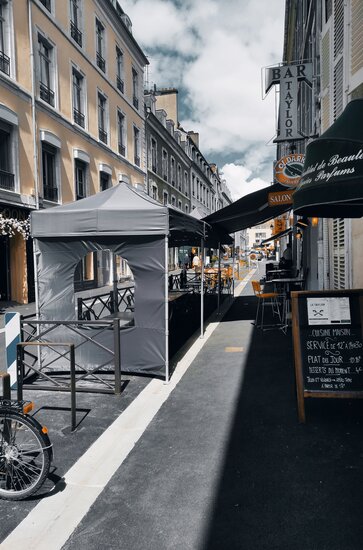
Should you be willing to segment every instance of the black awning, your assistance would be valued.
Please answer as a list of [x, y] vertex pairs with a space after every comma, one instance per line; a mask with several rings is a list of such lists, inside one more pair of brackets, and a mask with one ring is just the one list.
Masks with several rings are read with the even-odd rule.
[[228, 233], [233, 233], [263, 223], [280, 215], [292, 208], [292, 204], [283, 204], [276, 206], [270, 206], [268, 200], [268, 195], [273, 192], [286, 191], [286, 188], [278, 184], [275, 184], [245, 196], [230, 205], [211, 214], [202, 220], [212, 225], [219, 226]]
[[263, 240], [260, 244], [264, 244], [273, 240], [276, 240], [292, 232], [292, 228], [290, 226], [289, 228], [276, 234], [275, 234], [268, 238]]
[[307, 147], [303, 172], [299, 185], [293, 196], [293, 207], [296, 214], [308, 216], [324, 217], [357, 218], [363, 216], [363, 99], [358, 99], [350, 102], [340, 116], [329, 129], [318, 138], [310, 143]]

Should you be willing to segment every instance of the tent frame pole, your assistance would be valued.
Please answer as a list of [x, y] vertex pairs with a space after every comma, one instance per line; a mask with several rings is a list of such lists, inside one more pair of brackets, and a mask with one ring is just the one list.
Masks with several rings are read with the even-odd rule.
[[165, 300], [165, 359], [165, 383], [169, 383], [169, 287], [168, 283], [169, 275], [168, 260], [168, 256], [169, 240], [167, 235], [165, 238]]
[[217, 314], [221, 313], [220, 312], [220, 305], [221, 285], [221, 244], [222, 243], [218, 242], [218, 287], [217, 306]]
[[200, 319], [201, 327], [201, 331], [200, 338], [204, 338], [204, 238], [202, 238], [201, 241], [201, 282], [200, 286], [201, 298], [201, 321]]
[[234, 297], [235, 283], [235, 241], [233, 241], [232, 250], [232, 297]]

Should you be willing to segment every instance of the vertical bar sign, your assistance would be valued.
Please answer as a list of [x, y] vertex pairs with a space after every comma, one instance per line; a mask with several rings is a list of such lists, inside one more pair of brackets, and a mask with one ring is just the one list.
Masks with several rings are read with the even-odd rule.
[[20, 319], [20, 314], [15, 312], [6, 312], [5, 315], [5, 335], [6, 353], [7, 371], [10, 376], [10, 383], [12, 388], [16, 388], [17, 372], [16, 366], [17, 356], [17, 344], [21, 341], [20, 336], [21, 332]]

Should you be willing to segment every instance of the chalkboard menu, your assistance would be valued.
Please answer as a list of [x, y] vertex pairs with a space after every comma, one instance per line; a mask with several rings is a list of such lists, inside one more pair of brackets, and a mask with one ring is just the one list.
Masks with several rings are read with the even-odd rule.
[[296, 380], [299, 416], [300, 422], [305, 422], [305, 410], [304, 399], [308, 397], [334, 397], [363, 398], [363, 345], [362, 330], [363, 290], [344, 290], [318, 292], [304, 291], [291, 293], [292, 301], [293, 335]]

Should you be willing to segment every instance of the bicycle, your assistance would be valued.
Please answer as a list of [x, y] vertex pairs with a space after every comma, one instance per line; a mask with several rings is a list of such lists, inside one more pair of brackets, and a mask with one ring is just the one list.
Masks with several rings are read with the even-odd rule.
[[43, 484], [49, 473], [51, 463], [53, 456], [52, 447], [47, 432], [47, 428], [43, 426], [33, 417], [28, 414], [33, 408], [33, 403], [28, 401], [8, 400], [0, 398], [0, 499], [13, 500], [21, 500], [34, 494]]

